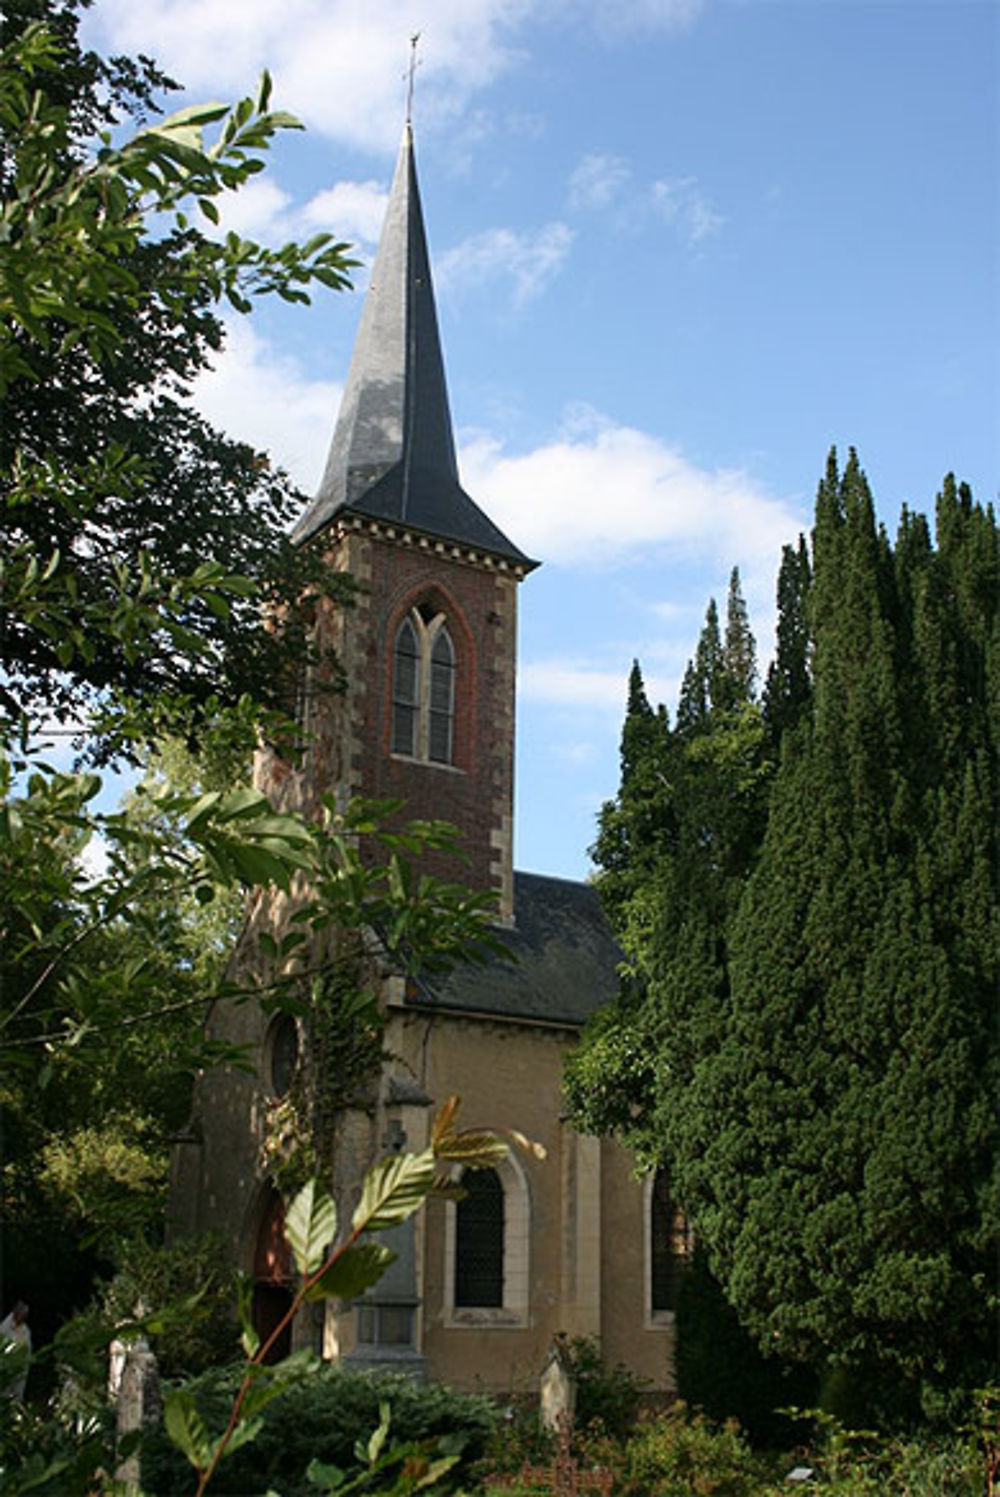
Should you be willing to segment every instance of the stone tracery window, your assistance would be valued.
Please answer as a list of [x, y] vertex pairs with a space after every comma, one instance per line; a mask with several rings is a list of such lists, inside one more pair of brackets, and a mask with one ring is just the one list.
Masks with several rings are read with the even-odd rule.
[[398, 628], [394, 642], [391, 729], [390, 745], [393, 753], [433, 763], [448, 764], [453, 763], [456, 660], [454, 645], [444, 615], [426, 604], [411, 609]]

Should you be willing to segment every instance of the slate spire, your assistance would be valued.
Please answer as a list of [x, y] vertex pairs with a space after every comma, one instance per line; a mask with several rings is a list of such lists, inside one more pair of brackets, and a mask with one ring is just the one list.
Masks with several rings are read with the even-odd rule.
[[466, 494], [460, 484], [425, 232], [415, 169], [411, 126], [406, 124], [382, 232], [326, 468], [317, 494], [296, 525], [292, 539], [301, 544], [312, 538], [340, 513], [357, 513], [480, 549], [527, 567], [532, 565]]

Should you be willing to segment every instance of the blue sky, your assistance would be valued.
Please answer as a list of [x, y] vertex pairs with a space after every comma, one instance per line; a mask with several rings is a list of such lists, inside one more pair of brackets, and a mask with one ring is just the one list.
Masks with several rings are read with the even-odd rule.
[[[812, 497], [830, 445], [858, 447], [885, 523], [894, 526], [902, 503], [927, 511], [944, 474], [953, 469], [985, 501], [1000, 492], [1000, 5], [987, 0], [282, 0], [95, 0], [84, 35], [103, 50], [150, 53], [200, 101], [249, 93], [264, 64], [275, 74], [275, 103], [298, 114], [309, 130], [280, 144], [268, 175], [230, 209], [229, 223], [268, 241], [330, 228], [371, 259], [401, 131], [409, 34], [422, 32], [414, 114], [420, 178], [464, 485], [519, 546], [545, 563], [521, 588], [516, 861], [523, 868], [575, 877], [585, 875], [597, 808], [617, 788], [619, 735], [628, 667], [639, 656], [653, 696], [672, 705], [711, 594], [723, 601], [731, 566], [740, 567], [763, 662], [771, 649], [774, 577], [781, 546], [809, 526]], [[358, 295], [323, 295], [308, 310], [267, 305], [233, 327], [225, 357], [195, 392], [199, 405], [230, 432], [270, 449], [309, 493], [319, 480], [359, 312]]]

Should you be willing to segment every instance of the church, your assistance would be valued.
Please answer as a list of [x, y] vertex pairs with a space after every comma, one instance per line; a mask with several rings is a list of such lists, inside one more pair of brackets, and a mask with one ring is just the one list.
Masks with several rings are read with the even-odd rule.
[[[543, 1146], [545, 1158], [513, 1154], [495, 1168], [467, 1173], [460, 1202], [435, 1199], [391, 1236], [399, 1257], [376, 1287], [355, 1303], [330, 1302], [301, 1311], [287, 1345], [309, 1345], [349, 1366], [392, 1366], [462, 1388], [504, 1395], [534, 1391], [555, 1335], [599, 1337], [606, 1363], [622, 1363], [663, 1394], [673, 1388], [674, 1292], [691, 1241], [659, 1178], [635, 1179], [632, 1159], [612, 1140], [581, 1136], [561, 1116], [561, 1064], [588, 1017], [616, 992], [618, 952], [593, 887], [513, 869], [513, 782], [518, 588], [536, 566], [461, 487], [411, 135], [407, 124], [324, 477], [293, 535], [360, 584], [354, 607], [317, 604], [314, 628], [320, 652], [334, 651], [347, 676], [344, 693], [309, 697], [306, 753], [294, 769], [271, 752], [258, 755], [256, 782], [276, 803], [308, 809], [320, 794], [402, 800], [407, 817], [447, 820], [461, 833], [464, 861], [434, 871], [495, 895], [497, 927], [515, 958], [410, 981], [385, 969], [378, 978], [385, 1057], [377, 1084], [338, 1115], [330, 1185], [347, 1214], [366, 1168], [390, 1151], [425, 1147], [433, 1113], [451, 1094], [462, 1096], [462, 1125], [518, 1130]], [[247, 1047], [256, 1072], [207, 1072], [197, 1087], [191, 1127], [177, 1147], [173, 1166], [172, 1217], [174, 1232], [222, 1230], [255, 1286], [255, 1315], [265, 1332], [289, 1304], [290, 1262], [281, 1236], [282, 1199], [264, 1137], [311, 1042], [305, 1022], [252, 1004], [218, 1006], [209, 1026], [218, 1038]]]

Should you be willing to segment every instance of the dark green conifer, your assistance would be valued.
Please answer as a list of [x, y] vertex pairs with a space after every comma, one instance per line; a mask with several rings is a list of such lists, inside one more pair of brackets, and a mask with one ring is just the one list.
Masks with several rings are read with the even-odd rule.
[[688, 664], [683, 678], [679, 696], [677, 714], [677, 731], [683, 737], [691, 736], [705, 729], [713, 706], [713, 694], [718, 694], [718, 686], [723, 668], [723, 653], [715, 598], [711, 598], [706, 609], [706, 616], [693, 659]]
[[726, 629], [722, 653], [722, 673], [721, 694], [717, 687], [715, 705], [726, 707], [753, 700], [757, 677], [755, 640], [750, 626], [748, 612], [741, 590], [739, 568], [734, 566], [731, 573], [727, 601]]
[[[689, 1174], [717, 1268], [742, 1319], [763, 1342], [801, 1360], [849, 1367], [899, 1394], [960, 1385], [985, 1374], [990, 1338], [988, 1224], [982, 1213], [997, 1142], [990, 1111], [998, 1081], [995, 1012], [997, 972], [996, 755], [988, 762], [983, 691], [956, 699], [954, 665], [970, 684], [979, 667], [973, 638], [986, 635], [983, 616], [964, 629], [947, 601], [965, 591], [948, 556], [931, 551], [925, 525], [905, 515], [894, 555], [877, 529], [867, 485], [852, 453], [841, 479], [820, 486], [811, 597], [814, 698], [811, 722], [782, 757], [760, 859], [731, 930], [731, 1021], [721, 1047], [701, 1059], [701, 1098], [717, 1123], [716, 1137]], [[959, 532], [979, 535], [983, 516], [955, 496], [943, 499], [950, 546], [964, 574], [975, 570]]]
[[797, 547], [784, 546], [777, 584], [777, 615], [775, 656], [768, 670], [763, 700], [764, 714], [774, 742], [779, 743], [783, 733], [795, 726], [811, 699], [811, 682], [809, 666], [809, 630], [807, 612], [811, 570], [805, 537], [800, 535]]
[[[869, 1418], [936, 1406], [988, 1377], [994, 1340], [996, 1239], [1000, 1228], [995, 1100], [1000, 1091], [997, 996], [1000, 971], [1000, 555], [995, 515], [949, 477], [937, 501], [936, 544], [924, 519], [904, 511], [894, 546], [877, 524], [868, 483], [852, 451], [842, 474], [832, 454], [818, 491], [812, 551], [786, 549], [779, 581], [778, 650], [765, 693], [766, 726], [750, 694], [725, 706], [725, 647], [710, 609], [670, 739], [673, 832], [633, 884], [625, 930], [635, 980], [628, 999], [572, 1061], [567, 1095], [581, 1126], [612, 1126], [648, 1160], [665, 1165], [730, 1303], [763, 1348], [864, 1387]], [[619, 1099], [632, 1082], [639, 1105], [627, 1109]], [[600, 1090], [618, 1105], [591, 1108]], [[765, 745], [781, 751], [774, 771]]]

